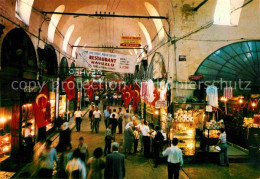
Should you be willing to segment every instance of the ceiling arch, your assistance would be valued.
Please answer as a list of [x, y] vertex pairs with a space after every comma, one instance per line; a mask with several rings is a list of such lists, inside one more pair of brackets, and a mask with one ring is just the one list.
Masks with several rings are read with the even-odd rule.
[[[82, 36], [82, 39], [78, 45], [82, 45], [86, 44], [92, 46], [97, 46], [100, 38], [104, 38], [104, 34], [103, 37], [99, 37], [99, 21], [101, 21], [106, 30], [103, 30], [103, 32], [108, 31], [107, 37], [111, 37], [114, 30], [114, 36], [112, 40], [109, 39], [102, 43], [105, 44], [110, 44], [114, 43], [115, 47], [120, 45], [120, 38], [122, 34], [126, 35], [139, 36], [139, 34], [142, 38], [142, 45], [146, 46], [148, 43], [142, 31], [138, 26], [138, 22], [141, 22], [146, 28], [150, 36], [150, 38], [154, 38], [157, 34], [157, 30], [151, 19], [148, 20], [144, 19], [129, 19], [115, 18], [111, 19], [107, 18], [107, 26], [104, 26], [105, 19], [99, 20], [96, 18], [67, 16], [63, 15], [58, 23], [57, 28], [62, 35], [58, 34], [57, 31], [54, 38], [55, 45], [61, 47], [65, 47], [62, 36], [65, 36], [67, 31], [71, 24], [75, 24], [75, 27], [70, 39], [68, 41], [70, 48], [65, 50], [67, 53], [71, 53], [73, 44], [79, 36]], [[34, 2], [33, 7], [42, 11], [53, 11], [62, 4], [66, 7], [65, 12], [84, 13], [89, 13], [93, 14], [100, 11], [103, 13], [106, 11], [110, 11], [111, 13], [116, 9], [114, 4], [113, 9], [111, 2], [108, 7], [107, 1], [100, 1], [98, 4], [96, 0], [81, 1], [83, 0], [54, 0], [50, 3], [48, 3], [44, 0], [38, 0]], [[132, 1], [126, 0], [121, 0], [120, 4], [119, 4], [115, 14], [134, 15], [143, 15], [148, 16], [150, 15], [148, 11], [144, 11], [145, 7], [145, 2], [151, 4], [157, 11], [161, 16], [166, 16], [166, 12], [168, 12], [164, 10], [168, 8], [167, 3], [160, 3], [155, 0], [149, 0], [145, 1], [141, 0], [134, 4]], [[35, 22], [37, 29], [40, 25], [41, 21], [33, 21], [35, 17], [31, 19], [33, 25]], [[119, 50], [120, 53], [129, 53], [124, 50]], [[46, 15], [50, 18], [51, 18], [51, 15]], [[101, 41], [100, 44], [102, 45]]]

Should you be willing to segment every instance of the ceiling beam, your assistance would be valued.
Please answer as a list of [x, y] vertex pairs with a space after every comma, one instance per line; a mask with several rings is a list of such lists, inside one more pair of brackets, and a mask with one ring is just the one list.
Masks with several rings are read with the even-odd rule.
[[135, 47], [116, 47], [110, 46], [112, 47], [106, 46], [108, 47], [104, 46], [103, 47], [101, 46], [102, 47], [96, 46], [83, 46], [77, 45], [79, 46], [72, 46], [72, 47], [87, 48], [103, 49], [122, 49], [126, 50], [133, 49], [142, 49], [142, 50], [145, 48]]
[[78, 13], [64, 12], [55, 12], [45, 11], [41, 11], [42, 14], [57, 14], [61, 15], [74, 16], [76, 17], [80, 16], [95, 17], [107, 17], [122, 18], [126, 18], [143, 19], [161, 19], [168, 20], [168, 17], [162, 16], [149, 16], [133, 15], [124, 15], [108, 14], [101, 14], [103, 13], [97, 14], [99, 13], [93, 14]]
[[198, 11], [198, 9], [202, 7], [208, 0], [205, 0], [201, 2], [197, 7], [193, 8], [193, 11]]

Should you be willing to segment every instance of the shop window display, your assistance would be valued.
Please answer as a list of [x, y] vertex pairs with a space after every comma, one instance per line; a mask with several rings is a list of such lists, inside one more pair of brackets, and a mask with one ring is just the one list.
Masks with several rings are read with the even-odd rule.
[[[22, 106], [22, 137], [25, 138], [27, 134], [28, 131], [26, 130], [28, 129], [32, 138], [32, 142], [35, 142], [36, 126], [35, 122], [35, 118], [33, 109], [33, 105], [32, 103], [28, 103], [23, 105]], [[25, 143], [26, 143], [24, 139], [23, 144], [26, 145]], [[27, 127], [30, 126], [29, 128]]]
[[0, 162], [4, 160], [10, 156], [11, 148], [11, 124], [12, 112], [11, 108], [3, 107], [1, 107], [0, 110], [0, 146]]

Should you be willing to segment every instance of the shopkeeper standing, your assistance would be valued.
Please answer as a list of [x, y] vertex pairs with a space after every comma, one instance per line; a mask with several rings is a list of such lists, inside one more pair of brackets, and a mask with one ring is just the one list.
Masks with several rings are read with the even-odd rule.
[[226, 134], [224, 128], [221, 128], [220, 130], [221, 132], [218, 143], [219, 147], [221, 148], [220, 153], [220, 165], [223, 166], [226, 164], [226, 166], [229, 166], [229, 163], [227, 149], [226, 138]]
[[77, 132], [80, 132], [80, 127], [82, 120], [82, 112], [81, 112], [79, 107], [78, 107], [76, 112], [75, 110], [74, 116], [74, 120], [76, 123], [76, 128]]

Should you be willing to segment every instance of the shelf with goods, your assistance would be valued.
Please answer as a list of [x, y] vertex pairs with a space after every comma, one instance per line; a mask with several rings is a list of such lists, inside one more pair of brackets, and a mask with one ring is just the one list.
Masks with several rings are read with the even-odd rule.
[[220, 129], [211, 129], [205, 128], [203, 131], [203, 136], [202, 143], [201, 147], [202, 147], [204, 151], [209, 152], [218, 152], [220, 151], [216, 150], [216, 146], [218, 142], [220, 133]]
[[178, 147], [182, 150], [184, 156], [194, 156], [195, 154], [196, 147], [195, 132], [196, 134], [195, 129], [192, 122], [176, 122], [172, 121], [170, 130], [169, 134], [169, 138], [172, 140], [174, 138], [178, 138], [179, 140], [179, 142], [177, 146]]
[[205, 115], [205, 104], [203, 103], [193, 103], [179, 102], [175, 102], [173, 105], [173, 110], [174, 112], [172, 118], [169, 122], [168, 124], [170, 128], [169, 133], [170, 140], [171, 139], [175, 137], [179, 139], [179, 142], [178, 147], [182, 149], [184, 156], [194, 156], [196, 152], [197, 145], [197, 141], [196, 137], [197, 129], [199, 130], [203, 130], [204, 119]]

